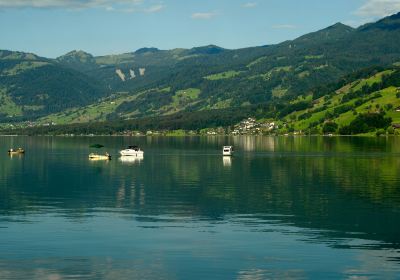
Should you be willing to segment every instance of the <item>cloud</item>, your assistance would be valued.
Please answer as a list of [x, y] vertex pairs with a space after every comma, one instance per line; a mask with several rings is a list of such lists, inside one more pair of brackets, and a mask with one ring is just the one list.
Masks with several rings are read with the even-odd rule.
[[275, 29], [296, 29], [297, 27], [297, 26], [289, 24], [284, 24], [280, 25], [277, 25], [271, 26]]
[[128, 12], [145, 12], [152, 13], [160, 11], [165, 7], [161, 4], [151, 6], [146, 8], [145, 5], [145, 0], [11, 0], [0, 0], [0, 9], [8, 9], [29, 8], [44, 9], [48, 8], [77, 10], [81, 10], [97, 8], [107, 10], [105, 11]]
[[165, 7], [164, 5], [160, 4], [159, 5], [155, 5], [150, 7], [144, 10], [148, 13], [155, 13], [160, 11], [164, 9]]
[[191, 15], [192, 19], [208, 20], [209, 19], [216, 17], [218, 14], [215, 12], [206, 12], [204, 13], [195, 13]]
[[357, 15], [363, 17], [384, 17], [390, 15], [391, 15], [400, 11], [400, 0], [369, 0], [354, 13]]
[[242, 6], [245, 8], [255, 8], [258, 4], [254, 2], [249, 2], [247, 3], [246, 3]]

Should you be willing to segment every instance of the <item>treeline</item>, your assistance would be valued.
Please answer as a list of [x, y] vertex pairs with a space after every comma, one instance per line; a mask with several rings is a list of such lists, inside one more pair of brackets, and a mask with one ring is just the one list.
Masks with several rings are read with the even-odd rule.
[[313, 94], [313, 98], [316, 99], [331, 94], [337, 90], [350, 83], [357, 80], [371, 77], [372, 76], [387, 69], [383, 67], [379, 66], [375, 66], [373, 67], [368, 67], [344, 76], [337, 81], [332, 83], [328, 83], [317, 87], [314, 87], [311, 91]]
[[258, 106], [251, 106], [239, 108], [219, 110], [213, 110], [197, 112], [184, 112], [168, 116], [145, 118], [130, 120], [119, 120], [103, 122], [63, 125], [34, 127], [17, 129], [6, 129], [1, 131], [1, 134], [36, 135], [87, 134], [109, 135], [122, 133], [126, 131], [138, 131], [145, 132], [149, 130], [159, 131], [184, 129], [185, 130], [199, 130], [205, 128], [228, 127], [237, 123], [250, 116], [260, 117], [265, 115], [268, 107], [260, 105]]
[[388, 117], [385, 117], [385, 112], [379, 112], [375, 113], [370, 113], [360, 114], [347, 126], [341, 127], [338, 132], [343, 135], [352, 135], [366, 133], [375, 131], [377, 129], [387, 129], [391, 125], [392, 119]]

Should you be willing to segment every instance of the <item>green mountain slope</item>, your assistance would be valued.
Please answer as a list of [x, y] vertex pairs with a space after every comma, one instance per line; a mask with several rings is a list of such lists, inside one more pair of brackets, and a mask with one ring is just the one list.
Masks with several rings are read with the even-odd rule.
[[[395, 65], [387, 68], [378, 67], [368, 68], [351, 74], [342, 78], [336, 82], [319, 89], [324, 90], [321, 97], [315, 97], [311, 95], [300, 96], [291, 101], [287, 102], [276, 100], [270, 103], [256, 106], [250, 105], [237, 108], [217, 109], [211, 109], [206, 111], [180, 112], [175, 112], [162, 116], [145, 117], [132, 119], [127, 115], [122, 115], [118, 109], [125, 104], [135, 103], [141, 103], [144, 97], [149, 94], [156, 97], [163, 94], [170, 94], [175, 103], [184, 98], [189, 103], [197, 100], [201, 92], [197, 89], [189, 89], [172, 94], [170, 88], [156, 89], [142, 92], [134, 96], [124, 93], [103, 100], [98, 104], [70, 110], [66, 113], [56, 114], [41, 119], [42, 124], [55, 120], [58, 126], [41, 126], [34, 128], [4, 131], [3, 133], [40, 134], [56, 134], [69, 133], [78, 134], [99, 133], [103, 134], [124, 133], [131, 131], [164, 130], [175, 130], [180, 129], [200, 131], [204, 128], [213, 128], [220, 132], [222, 131], [235, 133], [233, 126], [245, 118], [252, 117], [257, 119], [253, 129], [246, 132], [253, 134], [265, 133], [282, 134], [292, 133], [297, 134], [367, 134], [371, 135], [380, 134], [400, 134], [394, 127], [400, 126], [400, 67]], [[110, 119], [108, 114], [114, 114], [119, 113], [117, 120]], [[141, 106], [147, 105], [142, 102]]]
[[[171, 94], [141, 96], [141, 102], [131, 102], [122, 104], [115, 115], [124, 116], [144, 116], [170, 114], [171, 112], [183, 110], [194, 111], [218, 108], [229, 108], [266, 103], [279, 99], [290, 100], [311, 91], [316, 87], [330, 83], [345, 75], [363, 68], [376, 65], [387, 65], [400, 60], [400, 30], [396, 25], [400, 15], [394, 15], [378, 22], [355, 29], [339, 23], [325, 29], [305, 35], [292, 41], [287, 41], [277, 45], [233, 50], [222, 49], [215, 46], [208, 46], [189, 50], [181, 49], [166, 51], [155, 49], [143, 49], [133, 53], [95, 58], [99, 67], [87, 73], [93, 77], [100, 77], [112, 90], [134, 94], [139, 91], [157, 88], [171, 88]], [[198, 89], [200, 93], [195, 102], [176, 107], [173, 97], [177, 92], [192, 88]], [[153, 104], [146, 109], [142, 109], [145, 103]], [[143, 75], [138, 74], [140, 69], [144, 70]]]
[[105, 90], [100, 86], [98, 82], [92, 79], [83, 73], [66, 68], [51, 60], [34, 55], [17, 52], [5, 51], [0, 51], [0, 119], [3, 121], [30, 119], [34, 119], [39, 116], [61, 111], [74, 106], [80, 106], [91, 103], [105, 94]]
[[[340, 81], [337, 85], [335, 90], [319, 98], [313, 99], [309, 99], [307, 108], [296, 110], [289, 112], [283, 116], [282, 121], [288, 125], [290, 131], [298, 131], [308, 133], [327, 133], [346, 134], [375, 133], [378, 128], [387, 129], [390, 124], [400, 123], [400, 68], [396, 67], [391, 67], [385, 70], [379, 69], [365, 71], [363, 77], [351, 81], [344, 85]], [[354, 127], [357, 123], [356, 121], [365, 117], [379, 115], [390, 120], [386, 125], [381, 127], [372, 127], [359, 130]], [[360, 124], [365, 125], [365, 121]], [[392, 128], [388, 130], [394, 132]]]
[[154, 48], [145, 48], [126, 54], [96, 57], [82, 51], [73, 51], [54, 60], [42, 58], [29, 54], [0, 51], [0, 86], [4, 102], [0, 105], [3, 121], [15, 121], [20, 119], [65, 122], [77, 122], [137, 118], [170, 115], [181, 112], [201, 112], [206, 110], [239, 108], [280, 103], [286, 104], [292, 102], [301, 96], [317, 99], [326, 92], [326, 86], [349, 74], [364, 68], [374, 66], [385, 66], [400, 61], [400, 13], [373, 23], [355, 29], [339, 23], [325, 29], [302, 36], [294, 40], [275, 45], [229, 50], [212, 45], [190, 49], [161, 50]]

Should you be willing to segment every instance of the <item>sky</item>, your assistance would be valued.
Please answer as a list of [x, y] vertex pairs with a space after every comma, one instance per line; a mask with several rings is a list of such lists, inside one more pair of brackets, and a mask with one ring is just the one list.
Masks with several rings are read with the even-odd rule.
[[82, 50], [97, 55], [117, 54], [131, 52], [143, 47], [156, 47], [160, 49], [189, 48], [212, 44], [231, 49], [272, 44], [295, 38], [304, 34], [322, 29], [338, 22], [356, 27], [360, 25], [400, 11], [400, 0], [227, 0], [0, 0], [0, 49], [30, 52], [43, 56], [54, 58], [73, 50]]

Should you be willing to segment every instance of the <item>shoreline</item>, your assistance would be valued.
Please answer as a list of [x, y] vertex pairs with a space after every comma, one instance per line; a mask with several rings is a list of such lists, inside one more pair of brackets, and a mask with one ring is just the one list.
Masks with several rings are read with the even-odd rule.
[[61, 135], [63, 134], [58, 135], [42, 134], [44, 135], [39, 134], [35, 135], [20, 134], [3, 134], [5, 135], [0, 134], [0, 137], [67, 137], [71, 138], [76, 137], [135, 137], [140, 138], [155, 137], [153, 138], [162, 137], [168, 137], [172, 138], [187, 137], [297, 137], [301, 138], [310, 137], [338, 138], [344, 137], [345, 138], [353, 137], [362, 138], [396, 138], [400, 136], [400, 135], [377, 135], [373, 134], [349, 135], [312, 135], [298, 134], [292, 135], [294, 134], [284, 135], [253, 135], [249, 134], [249, 135], [244, 134], [240, 135], [221, 134], [213, 135], [199, 135], [201, 134], [191, 135], [146, 135], [107, 135], [103, 134], [95, 135]]

